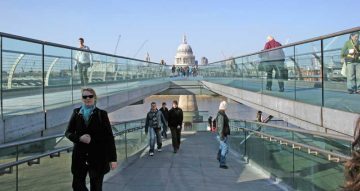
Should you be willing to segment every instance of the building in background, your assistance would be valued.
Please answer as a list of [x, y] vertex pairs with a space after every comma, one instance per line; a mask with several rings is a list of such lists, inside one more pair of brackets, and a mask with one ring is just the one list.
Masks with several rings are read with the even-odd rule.
[[195, 57], [193, 54], [192, 48], [191, 47], [187, 42], [186, 36], [184, 35], [182, 44], [179, 45], [175, 58], [175, 66], [178, 67], [182, 67], [191, 66], [189, 67], [195, 66]]
[[201, 65], [208, 65], [208, 59], [206, 57], [202, 57], [201, 60]]

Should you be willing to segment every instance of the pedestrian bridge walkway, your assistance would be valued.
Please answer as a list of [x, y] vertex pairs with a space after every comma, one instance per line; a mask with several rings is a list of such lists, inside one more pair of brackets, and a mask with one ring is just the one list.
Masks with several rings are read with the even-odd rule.
[[[134, 120], [113, 125], [118, 160], [120, 167], [106, 176], [104, 186], [105, 190], [237, 190], [279, 190], [281, 189], [268, 178], [276, 179], [284, 188], [288, 187], [298, 190], [307, 191], [311, 190], [322, 191], [337, 190], [344, 182], [344, 171], [343, 162], [349, 159], [351, 151], [350, 144], [352, 140], [346, 137], [332, 135], [295, 128], [289, 128], [267, 124], [245, 121], [230, 120], [231, 132], [229, 143], [231, 150], [228, 156], [228, 170], [220, 169], [215, 157], [218, 149], [218, 143], [214, 134], [206, 131], [206, 123], [184, 129], [181, 148], [177, 154], [172, 153], [172, 149], [169, 140], [164, 141], [164, 150], [160, 153], [155, 151], [155, 156], [150, 157], [147, 150], [148, 138], [144, 132], [144, 120]], [[71, 190], [72, 175], [70, 169], [73, 144], [62, 134], [58, 135], [0, 145], [0, 191], [26, 191]]]
[[261, 190], [274, 191], [281, 190], [276, 184], [258, 170], [248, 164], [239, 157], [229, 153], [227, 162], [230, 169], [220, 169], [216, 156], [218, 145], [213, 133], [205, 132], [185, 132], [182, 141], [181, 147], [178, 153], [174, 154], [172, 151], [171, 140], [166, 140], [162, 152], [155, 152], [154, 156], [150, 157], [145, 149], [142, 154], [104, 182], [104, 191], [113, 191], [117, 190], [132, 191], [141, 191], [145, 190], [152, 191], [204, 191], [217, 191], [221, 190], [232, 191], [257, 191]]

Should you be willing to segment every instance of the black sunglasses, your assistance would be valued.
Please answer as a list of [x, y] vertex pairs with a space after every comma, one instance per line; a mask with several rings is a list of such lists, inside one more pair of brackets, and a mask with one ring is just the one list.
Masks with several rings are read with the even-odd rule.
[[89, 99], [94, 98], [94, 95], [83, 95], [82, 98], [84, 99], [91, 98]]

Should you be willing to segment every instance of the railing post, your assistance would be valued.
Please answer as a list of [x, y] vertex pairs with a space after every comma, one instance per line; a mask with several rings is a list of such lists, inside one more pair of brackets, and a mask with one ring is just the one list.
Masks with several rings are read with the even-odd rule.
[[[3, 84], [2, 79], [3, 71], [2, 73], [3, 69], [3, 50], [2, 52], [3, 48], [3, 38], [4, 37], [0, 36], [0, 71], [1, 69], [0, 78], [0, 82], [1, 80], [0, 87], [0, 92], [1, 90], [0, 94], [1, 96], [0, 100], [1, 99], [0, 103], [1, 111], [1, 116], [2, 120], [4, 120], [3, 107]], [[4, 141], [5, 139], [5, 132], [4, 134]]]
[[127, 123], [125, 123], [125, 157], [126, 161], [128, 157], [127, 148]]
[[[19, 176], [18, 169], [18, 165], [16, 165], [16, 191], [18, 191], [18, 183], [19, 185], [18, 176]], [[16, 161], [18, 161], [19, 157], [19, 148], [18, 147], [20, 146], [16, 145]]]
[[247, 156], [247, 131], [246, 130], [242, 130], [244, 131], [244, 140], [245, 138], [244, 146], [244, 150], [243, 157]]
[[70, 57], [71, 61], [70, 59], [71, 63], [71, 67], [70, 71], [71, 71], [70, 83], [71, 87], [71, 103], [74, 104], [74, 72], [73, 57], [73, 51], [71, 48], [71, 55]]
[[324, 79], [327, 79], [324, 76], [324, 54], [323, 56], [324, 52], [323, 39], [321, 39], [321, 76], [322, 92], [322, 106], [324, 106]]

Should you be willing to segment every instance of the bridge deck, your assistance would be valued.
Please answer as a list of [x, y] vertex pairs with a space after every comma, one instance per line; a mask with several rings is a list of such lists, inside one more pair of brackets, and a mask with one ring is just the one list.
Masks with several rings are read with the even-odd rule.
[[160, 154], [157, 151], [153, 157], [148, 156], [146, 151], [137, 159], [118, 172], [113, 176], [105, 181], [104, 186], [104, 190], [127, 190], [135, 191], [138, 190], [159, 191], [163, 190], [176, 191], [187, 191], [194, 190], [199, 191], [203, 190], [210, 191], [217, 191], [222, 190], [233, 191], [245, 190], [249, 191], [254, 190], [265, 190], [269, 191], [282, 190], [263, 175], [231, 154], [228, 155], [228, 162], [229, 170], [219, 169], [219, 165], [215, 158], [218, 146], [217, 142], [213, 134], [203, 132], [199, 132], [195, 134], [187, 133], [183, 137], [183, 141], [180, 150], [177, 154], [172, 153], [172, 148], [170, 144], [170, 140], [165, 141], [165, 146]]

